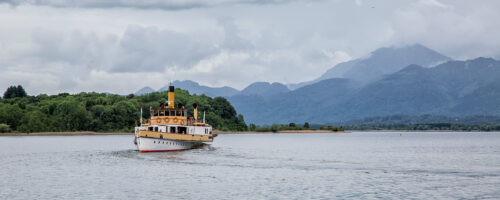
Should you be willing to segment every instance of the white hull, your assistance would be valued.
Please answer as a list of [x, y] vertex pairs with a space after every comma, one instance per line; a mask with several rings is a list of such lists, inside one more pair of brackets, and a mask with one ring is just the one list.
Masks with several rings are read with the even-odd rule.
[[195, 141], [185, 141], [171, 140], [154, 138], [138, 137], [137, 140], [137, 146], [140, 152], [152, 152], [171, 151], [175, 151], [191, 149], [195, 147], [199, 146], [204, 143], [203, 142]]

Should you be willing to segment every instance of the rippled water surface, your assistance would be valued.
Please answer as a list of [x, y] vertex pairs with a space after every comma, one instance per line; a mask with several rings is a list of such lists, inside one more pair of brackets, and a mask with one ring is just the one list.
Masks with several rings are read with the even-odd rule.
[[347, 198], [360, 199], [387, 198], [398, 199], [405, 198], [424, 199], [435, 198], [500, 199], [500, 133], [379, 133], [323, 134], [277, 134], [219, 135], [213, 144], [189, 151], [158, 153], [139, 153], [132, 142], [132, 136], [36, 136], [0, 137], [0, 199], [232, 199], [340, 199]]

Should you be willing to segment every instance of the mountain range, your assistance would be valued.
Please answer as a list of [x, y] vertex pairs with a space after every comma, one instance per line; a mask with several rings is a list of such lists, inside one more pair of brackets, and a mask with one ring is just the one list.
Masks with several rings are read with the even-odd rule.
[[[205, 94], [206, 96], [213, 97], [221, 96], [225, 97], [232, 96], [240, 92], [240, 91], [237, 90], [231, 87], [213, 87], [203, 86], [198, 83], [195, 82], [190, 80], [186, 80], [182, 81], [177, 80], [172, 83], [175, 87], [187, 90], [192, 94], [199, 94], [197, 95]], [[141, 95], [153, 92], [155, 92], [156, 91], [149, 87], [145, 87], [141, 89], [134, 93], [134, 95]], [[169, 85], [166, 85], [158, 90], [158, 92], [167, 91]]]
[[[250, 85], [241, 91], [229, 87], [215, 88], [200, 85], [192, 81], [174, 82], [175, 86], [188, 90], [192, 93], [204, 93], [208, 96], [223, 96], [227, 98], [240, 114], [243, 114], [247, 123], [265, 124], [294, 122], [299, 123], [307, 122], [316, 123], [340, 123], [352, 120], [378, 116], [401, 115], [441, 115], [446, 116], [491, 115], [500, 116], [500, 61], [489, 58], [479, 58], [463, 61], [457, 61], [449, 58], [421, 45], [417, 44], [412, 46], [383, 48], [376, 50], [366, 57], [338, 64], [327, 71], [323, 75], [312, 81], [286, 86], [280, 83], [272, 83], [258, 82]], [[151, 91], [147, 88], [139, 91]]]
[[331, 68], [318, 78], [314, 80], [306, 82], [287, 85], [292, 89], [298, 88], [324, 80], [332, 78], [346, 78], [355, 80], [361, 83], [369, 83], [400, 70], [409, 65], [414, 64], [426, 67], [432, 67], [450, 60], [450, 58], [419, 44], [398, 47], [386, 47], [378, 49], [371, 53], [366, 57], [361, 58], [341, 63]]

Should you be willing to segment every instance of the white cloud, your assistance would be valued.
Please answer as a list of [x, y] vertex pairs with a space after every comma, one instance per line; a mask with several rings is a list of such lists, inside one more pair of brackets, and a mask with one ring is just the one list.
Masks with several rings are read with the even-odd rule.
[[363, 1], [361, 0], [355, 0], [355, 4], [359, 6], [362, 6], [363, 5]]
[[437, 0], [420, 0], [417, 2], [423, 5], [428, 6], [438, 7], [444, 9], [453, 9], [453, 6], [446, 4], [443, 3]]

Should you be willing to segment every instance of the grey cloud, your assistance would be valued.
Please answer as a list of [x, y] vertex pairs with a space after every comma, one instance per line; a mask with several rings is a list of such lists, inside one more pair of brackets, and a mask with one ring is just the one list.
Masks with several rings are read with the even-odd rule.
[[252, 48], [253, 48], [253, 44], [248, 40], [243, 38], [240, 34], [240, 29], [235, 25], [234, 20], [235, 19], [229, 18], [220, 18], [217, 20], [217, 24], [221, 26], [223, 28], [224, 32], [224, 40], [222, 44], [223, 48], [229, 49], [232, 50], [246, 50]]
[[116, 7], [127, 8], [150, 9], [176, 10], [180, 10], [196, 8], [211, 7], [222, 5], [247, 4], [282, 4], [298, 0], [145, 0], [141, 1], [127, 0], [77, 0], [75, 1], [71, 0], [67, 1], [53, 0], [2, 0], [1, 2], [6, 3], [13, 6], [26, 5], [46, 6], [63, 8], [66, 7], [89, 8], [112, 8]]
[[37, 58], [45, 62], [62, 62], [73, 65], [86, 65], [91, 68], [97, 68], [102, 67], [102, 64], [111, 56], [112, 48], [117, 42], [117, 35], [109, 35], [101, 38], [92, 32], [85, 32], [74, 30], [68, 33], [64, 33], [57, 31], [38, 28], [32, 32], [31, 37], [35, 46], [33, 50], [27, 54], [28, 56]]
[[215, 54], [219, 51], [209, 37], [202, 37], [198, 34], [194, 35], [180, 33], [168, 30], [160, 30], [154, 27], [129, 26], [125, 32], [119, 43], [116, 55], [113, 59], [113, 65], [111, 69], [112, 72], [126, 72], [149, 71], [162, 72], [169, 67], [188, 68], [200, 61]]

